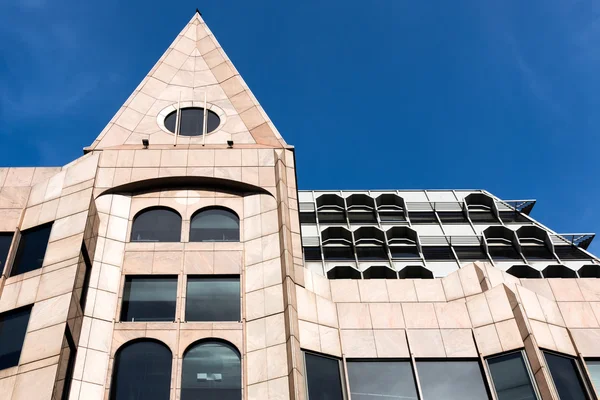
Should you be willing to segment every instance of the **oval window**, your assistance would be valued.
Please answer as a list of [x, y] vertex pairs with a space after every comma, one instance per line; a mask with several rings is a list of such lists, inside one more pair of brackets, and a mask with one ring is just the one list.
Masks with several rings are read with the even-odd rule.
[[[204, 113], [204, 109], [199, 107], [181, 108], [180, 111], [180, 125], [179, 134], [182, 136], [201, 136], [203, 132]], [[218, 115], [212, 111], [207, 110], [207, 133], [210, 133], [217, 129], [220, 124], [220, 119]], [[165, 119], [165, 126], [170, 132], [175, 133], [177, 111], [172, 111]]]

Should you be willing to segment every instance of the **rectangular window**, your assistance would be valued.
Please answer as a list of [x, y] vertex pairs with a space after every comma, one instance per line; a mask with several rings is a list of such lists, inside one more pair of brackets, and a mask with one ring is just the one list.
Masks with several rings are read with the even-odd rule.
[[418, 251], [417, 246], [391, 246], [390, 251], [393, 259], [416, 259], [421, 258]]
[[313, 224], [317, 223], [316, 222], [316, 213], [314, 212], [300, 212], [299, 217], [300, 223]]
[[500, 246], [489, 246], [488, 251], [491, 257], [495, 261], [503, 261], [516, 260], [523, 261], [519, 254], [516, 250], [512, 245], [502, 245]]
[[344, 400], [340, 370], [340, 365], [337, 359], [315, 355], [316, 354], [305, 353], [305, 362], [308, 397], [309, 400]]
[[417, 361], [417, 371], [423, 394], [423, 400], [480, 400], [489, 398], [483, 378], [480, 366], [477, 361]]
[[241, 321], [240, 303], [241, 299], [240, 286], [240, 280], [239, 276], [223, 276], [216, 275], [212, 276], [189, 276], [187, 283], [185, 321]]
[[458, 258], [461, 262], [470, 261], [484, 261], [484, 262], [488, 261], [487, 255], [482, 247], [478, 246], [455, 246], [454, 249]]
[[488, 210], [479, 210], [475, 211], [473, 210], [469, 210], [469, 216], [473, 224], [481, 223], [482, 224], [495, 223], [499, 222], [493, 212]]
[[379, 211], [379, 216], [382, 223], [387, 223], [402, 222], [406, 221], [406, 217], [402, 211]]
[[319, 211], [318, 214], [319, 224], [346, 224], [346, 217], [344, 212], [326, 211]]
[[386, 251], [384, 247], [380, 246], [357, 246], [356, 249], [358, 260], [388, 260], [388, 256]]
[[319, 247], [304, 247], [303, 249], [306, 262], [307, 261], [320, 261], [322, 260], [321, 253], [321, 248]]
[[375, 214], [372, 212], [368, 212], [350, 211], [349, 213], [348, 211], [348, 216], [350, 223], [363, 224], [376, 224], [377, 220]]
[[331, 261], [342, 260], [340, 261], [349, 260], [355, 260], [353, 248], [349, 246], [332, 246], [330, 247], [323, 247], [323, 253], [325, 261]]
[[576, 360], [570, 357], [561, 356], [547, 352], [543, 352], [556, 389], [561, 399], [578, 400], [586, 400], [587, 398], [582, 380], [579, 371]]
[[512, 400], [516, 399], [525, 400], [537, 400], [538, 398], [532, 384], [531, 378], [521, 352], [521, 351], [487, 359], [488, 364], [492, 378], [493, 385], [499, 400]]
[[28, 306], [13, 310], [0, 314], [0, 370], [16, 366], [18, 365], [30, 315], [32, 306]]
[[123, 302], [121, 312], [121, 321], [174, 321], [175, 317], [177, 290], [177, 277], [173, 276], [166, 276], [155, 275], [151, 276], [127, 276], [125, 280], [125, 284], [123, 296]]
[[351, 396], [352, 400], [372, 400], [395, 399], [418, 400], [414, 376], [410, 361], [347, 361], [347, 367]]
[[581, 250], [574, 246], [555, 246], [555, 251], [558, 257], [562, 260], [589, 260], [592, 258], [587, 255]]
[[596, 392], [599, 396], [600, 394], [600, 361], [596, 360], [593, 361], [591, 360], [586, 361], [586, 362], [589, 373]]
[[456, 211], [458, 212], [438, 212], [438, 215], [443, 224], [468, 224], [468, 221], [464, 213], [460, 211]]
[[11, 277], [41, 268], [42, 266], [49, 238], [52, 227], [52, 223], [48, 223], [21, 232], [19, 243], [14, 263], [11, 272]]
[[454, 261], [455, 258], [449, 246], [424, 246], [422, 249], [425, 260], [430, 261], [446, 261], [450, 260]]
[[14, 235], [12, 232], [1, 232], [0, 235], [0, 275], [2, 275], [8, 258], [10, 248]]
[[541, 245], [535, 245], [531, 246], [520, 246], [523, 254], [527, 260], [535, 261], [538, 260], [552, 260], [555, 258], [552, 254], [545, 246]]
[[412, 224], [437, 224], [438, 222], [434, 212], [409, 212], [409, 217]]

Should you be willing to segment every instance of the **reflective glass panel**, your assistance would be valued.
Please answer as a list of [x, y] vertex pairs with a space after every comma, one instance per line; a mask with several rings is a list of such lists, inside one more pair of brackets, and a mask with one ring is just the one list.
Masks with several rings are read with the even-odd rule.
[[217, 342], [207, 342], [194, 345], [185, 353], [182, 366], [182, 379], [181, 400], [241, 400], [241, 364], [238, 352], [228, 345]]
[[418, 400], [413, 372], [409, 361], [397, 362], [399, 361], [379, 361], [375, 362], [349, 361], [347, 364], [350, 389], [352, 400], [411, 399]]
[[544, 352], [545, 357], [555, 386], [561, 399], [578, 400], [586, 400], [585, 392], [578, 372], [576, 363], [574, 359], [567, 357], [560, 356], [555, 354]]
[[123, 297], [123, 302], [121, 312], [121, 321], [175, 321], [175, 312], [177, 292], [177, 277], [165, 276], [157, 276], [130, 276], [126, 277]]
[[600, 361], [586, 361], [587, 367], [593, 384], [596, 392], [599, 396], [600, 394]]
[[0, 370], [18, 365], [24, 339], [26, 332], [31, 310], [31, 306], [27, 306], [0, 314]]
[[[199, 136], [203, 134], [204, 112], [204, 108], [184, 108], [180, 110], [180, 119], [179, 134], [182, 136]], [[220, 123], [220, 119], [218, 115], [212, 111], [208, 110], [207, 113], [207, 134], [217, 129]], [[171, 132], [175, 133], [177, 114], [175, 110], [165, 118], [165, 127]]]
[[111, 387], [111, 400], [165, 400], [170, 398], [172, 355], [168, 347], [160, 343], [152, 341], [138, 341], [124, 346], [116, 353], [113, 370], [113, 379]]
[[18, 248], [13, 266], [11, 272], [11, 276], [13, 276], [38, 269], [42, 267], [43, 262], [52, 226], [52, 223], [50, 223], [26, 230], [21, 232], [21, 235]]
[[331, 358], [319, 356], [312, 354], [306, 353], [305, 358], [307, 381], [308, 396], [309, 400], [343, 400], [342, 384], [341, 382], [339, 361]]
[[132, 225], [131, 238], [131, 242], [179, 242], [181, 237], [181, 218], [179, 214], [172, 210], [164, 208], [153, 208], [141, 212], [135, 218]]
[[8, 255], [14, 234], [12, 233], [0, 233], [0, 275], [3, 273], [6, 261], [7, 261]]
[[233, 212], [223, 209], [214, 208], [201, 211], [194, 216], [191, 221], [190, 234], [190, 242], [237, 242], [240, 240], [239, 227], [239, 218]]
[[441, 362], [433, 361], [417, 361], [417, 371], [424, 398], [424, 400], [480, 400], [489, 398], [486, 389], [478, 361], [445, 361]]
[[192, 277], [188, 277], [186, 299], [186, 321], [240, 321], [241, 317], [240, 304], [240, 281], [239, 276], [214, 276]]
[[536, 395], [533, 389], [530, 376], [523, 359], [520, 351], [502, 356], [491, 358], [487, 360], [492, 377], [494, 387], [499, 400], [512, 400], [516, 399], [523, 400], [533, 400], [537, 399]]

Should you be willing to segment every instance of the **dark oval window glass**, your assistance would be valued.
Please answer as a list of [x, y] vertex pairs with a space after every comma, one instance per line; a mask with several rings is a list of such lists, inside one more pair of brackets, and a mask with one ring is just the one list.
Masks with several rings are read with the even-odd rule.
[[168, 347], [158, 342], [152, 341], [139, 341], [126, 345], [120, 349], [115, 356], [113, 377], [110, 400], [162, 400], [170, 398], [172, 355]]
[[[203, 134], [204, 108], [193, 108], [184, 108], [180, 109], [180, 125], [179, 134], [183, 136], [199, 136]], [[207, 110], [207, 134], [217, 129], [220, 123], [220, 119], [218, 115], [212, 111]], [[174, 111], [165, 117], [165, 127], [171, 132], [175, 133], [177, 112]]]
[[239, 227], [239, 217], [234, 213], [226, 209], [214, 208], [201, 210], [192, 217], [190, 228], [190, 242], [237, 242], [240, 240]]
[[238, 350], [227, 344], [213, 341], [199, 343], [191, 346], [184, 355], [182, 366], [181, 400], [193, 400], [197, 399], [216, 400], [241, 400], [241, 364]]
[[152, 208], [140, 212], [134, 219], [131, 234], [131, 242], [179, 242], [181, 237], [181, 216], [176, 212], [166, 208]]

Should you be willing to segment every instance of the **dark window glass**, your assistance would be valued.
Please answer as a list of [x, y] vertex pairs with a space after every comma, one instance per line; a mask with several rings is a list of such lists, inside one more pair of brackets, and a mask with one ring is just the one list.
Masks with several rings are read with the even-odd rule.
[[[65, 354], [67, 357], [67, 362], [66, 369], [64, 373], [64, 379], [62, 395], [61, 400], [69, 400], [70, 391], [73, 375], [77, 349], [71, 334], [68, 323], [65, 330], [65, 338], [67, 350]], [[61, 373], [62, 368], [60, 368], [58, 373]], [[63, 378], [61, 375], [59, 378]]]
[[[204, 108], [182, 108], [180, 111], [180, 125], [179, 134], [183, 136], [199, 136], [203, 134]], [[212, 111], [208, 110], [207, 133], [209, 133], [217, 129], [220, 123], [220, 119], [218, 115]], [[174, 111], [165, 118], [165, 127], [171, 132], [175, 133], [177, 112]]]
[[240, 310], [240, 281], [239, 276], [212, 276], [192, 277], [188, 277], [186, 297], [186, 321], [240, 321], [241, 317]]
[[429, 270], [421, 266], [408, 266], [399, 271], [399, 279], [433, 279], [433, 273]]
[[334, 247], [324, 247], [323, 250], [324, 258], [326, 261], [331, 260], [354, 260], [354, 253], [352, 247], [346, 246]]
[[593, 386], [594, 386], [596, 393], [600, 395], [600, 361], [593, 361], [589, 360], [587, 361], [586, 362], [587, 366]]
[[126, 277], [123, 297], [123, 301], [121, 313], [121, 321], [175, 321], [175, 314], [177, 291], [177, 278], [172, 276], [164, 276], [154, 275], [152, 276], [130, 276]]
[[5, 265], [8, 257], [10, 248], [13, 239], [14, 233], [0, 233], [0, 275], [2, 275], [4, 270]]
[[373, 224], [377, 223], [376, 215], [372, 212], [350, 212], [349, 211], [348, 216], [350, 223], [365, 224]]
[[309, 223], [313, 224], [316, 223], [316, 213], [314, 212], [300, 212], [300, 223]]
[[481, 223], [495, 223], [499, 222], [495, 215], [494, 215], [492, 211], [474, 211], [470, 210], [469, 212], [469, 216], [471, 220], [474, 224]]
[[327, 272], [328, 279], [361, 279], [361, 273], [357, 269], [347, 266], [338, 266], [340, 267], [335, 267]]
[[241, 365], [239, 353], [231, 346], [218, 342], [204, 342], [192, 346], [183, 354], [181, 400], [241, 400]]
[[345, 224], [346, 222], [346, 218], [344, 212], [332, 212], [320, 211], [322, 212], [318, 212], [318, 215], [319, 223], [324, 224], [337, 223], [335, 224], [340, 223]]
[[141, 212], [134, 218], [131, 233], [131, 242], [179, 242], [181, 238], [181, 216], [176, 212], [166, 208], [151, 208]]
[[545, 357], [555, 386], [561, 399], [578, 400], [586, 400], [585, 390], [582, 383], [575, 360], [568, 357], [559, 356], [555, 354], [544, 352]]
[[11, 276], [13, 276], [38, 269], [42, 267], [43, 261], [52, 227], [52, 223], [43, 225], [29, 229], [22, 232], [20, 237], [19, 244], [15, 259], [11, 272]]
[[412, 224], [437, 224], [438, 222], [434, 212], [409, 212], [409, 217]]
[[117, 352], [114, 361], [110, 400], [164, 400], [170, 398], [172, 355], [168, 347], [155, 341], [137, 341], [126, 345]]
[[381, 222], [402, 222], [406, 221], [406, 218], [403, 212], [399, 211], [395, 212], [392, 212], [380, 211], [379, 214]]
[[378, 246], [369, 246], [363, 247], [357, 246], [356, 249], [357, 256], [359, 260], [388, 260], [388, 256], [386, 251], [384, 247]]
[[31, 306], [27, 306], [0, 314], [0, 370], [12, 367], [18, 365], [21, 352], [26, 332], [31, 310]]
[[92, 264], [85, 244], [82, 244], [81, 250], [83, 258], [85, 265], [85, 270], [83, 284], [81, 291], [80, 304], [82, 311], [85, 311], [85, 306], [87, 299], [87, 295], [91, 276]]
[[397, 272], [387, 267], [381, 266], [373, 266], [364, 271], [363, 270], [363, 275], [364, 279], [398, 279]]
[[489, 246], [488, 249], [490, 255], [492, 259], [496, 261], [511, 260], [518, 260], [523, 261], [519, 254], [513, 246]]
[[525, 216], [520, 213], [515, 213], [514, 211], [502, 212], [502, 210], [499, 214], [501, 219], [504, 223], [531, 223], [531, 221], [525, 217]]
[[487, 360], [492, 377], [494, 387], [499, 400], [512, 400], [516, 399], [523, 400], [536, 400], [537, 398], [533, 388], [530, 376], [520, 351], [502, 356], [491, 358]]
[[422, 249], [424, 257], [427, 261], [445, 261], [450, 260], [454, 261], [455, 258], [449, 246], [424, 246]]
[[552, 260], [555, 258], [550, 251], [544, 246], [520, 246], [523, 254], [527, 260]]
[[487, 261], [488, 259], [487, 255], [482, 247], [476, 246], [455, 246], [454, 249], [459, 260], [462, 261]]
[[331, 358], [319, 356], [313, 354], [305, 353], [308, 395], [308, 400], [343, 400], [343, 396], [340, 372], [339, 361]]
[[389, 248], [393, 259], [411, 259], [420, 258], [418, 250], [416, 246], [393, 246]]
[[459, 224], [468, 223], [468, 221], [464, 214], [465, 213], [458, 211], [460, 212], [438, 212], [438, 215], [443, 224]]
[[542, 273], [545, 278], [577, 278], [577, 275], [575, 271], [563, 265], [550, 265], [543, 270]]
[[592, 258], [576, 247], [572, 246], [555, 246], [555, 251], [558, 257], [562, 260], [588, 260]]
[[356, 400], [411, 399], [418, 400], [416, 389], [414, 375], [409, 361], [379, 361], [375, 362], [365, 361], [348, 361], [347, 364], [350, 389], [352, 400]]
[[200, 211], [192, 217], [190, 229], [190, 242], [239, 242], [240, 236], [239, 217], [234, 213], [226, 209], [215, 208], [205, 209]]
[[531, 278], [529, 279], [537, 278], [541, 278], [541, 274], [540, 271], [533, 268], [527, 265], [515, 265], [510, 267], [506, 272], [518, 278]]
[[594, 264], [590, 265], [585, 265], [581, 267], [578, 271], [579, 276], [582, 278], [600, 278], [600, 265]]
[[429, 361], [419, 361], [417, 364], [417, 370], [423, 394], [424, 400], [480, 400], [489, 398], [483, 379], [479, 363], [475, 361], [445, 361], [441, 362]]
[[322, 260], [321, 253], [321, 248], [319, 247], [303, 247], [305, 259], [307, 261], [320, 261]]

